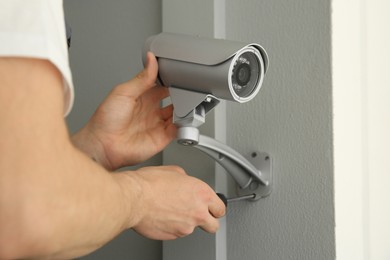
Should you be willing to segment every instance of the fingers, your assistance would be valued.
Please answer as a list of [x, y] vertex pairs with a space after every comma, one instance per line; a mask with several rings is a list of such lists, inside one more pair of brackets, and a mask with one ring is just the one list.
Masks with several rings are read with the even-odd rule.
[[218, 218], [225, 214], [225, 208], [224, 204], [219, 198], [211, 187], [199, 179], [187, 175], [185, 171], [180, 167], [176, 166], [143, 167], [134, 173], [142, 180], [141, 183], [145, 182], [148, 185], [142, 185], [149, 191], [142, 193], [145, 195], [143, 201], [143, 215], [133, 227], [135, 231], [147, 237], [155, 239], [173, 239], [191, 234], [197, 226], [207, 232], [216, 233], [220, 226]]
[[226, 208], [225, 205], [221, 199], [215, 194], [215, 196], [213, 196], [212, 200], [209, 205], [209, 210], [210, 214], [216, 218], [219, 218], [224, 216], [226, 212]]
[[143, 98], [149, 101], [153, 104], [159, 104], [160, 101], [169, 96], [169, 92], [168, 88], [160, 86], [156, 86], [156, 87], [150, 89], [145, 93], [144, 94], [142, 98]]
[[199, 227], [205, 231], [210, 233], [214, 233], [218, 230], [219, 226], [219, 222], [218, 218], [224, 217], [226, 209], [225, 205], [212, 189], [210, 188], [208, 192], [207, 192], [209, 197], [208, 202], [208, 212], [204, 215], [203, 222], [199, 223]]
[[172, 118], [173, 112], [173, 105], [169, 105], [161, 109], [161, 118], [166, 121], [167, 120]]
[[171, 118], [170, 122], [166, 122], [165, 130], [165, 134], [168, 141], [166, 142], [166, 146], [167, 145], [173, 140], [177, 137], [177, 126], [172, 123], [172, 119]]
[[215, 218], [209, 214], [207, 218], [207, 219], [204, 224], [199, 226], [201, 229], [209, 233], [216, 233], [218, 230], [220, 225], [219, 224], [219, 220]]
[[210, 202], [209, 203], [209, 213], [205, 223], [202, 225], [200, 227], [207, 232], [211, 233], [215, 233], [218, 229], [219, 227], [219, 223], [218, 218], [220, 218], [224, 216], [226, 211], [226, 208], [224, 204], [214, 192]]

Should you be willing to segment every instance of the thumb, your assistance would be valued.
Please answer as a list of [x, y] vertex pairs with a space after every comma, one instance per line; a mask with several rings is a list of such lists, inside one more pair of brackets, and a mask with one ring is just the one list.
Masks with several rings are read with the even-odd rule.
[[157, 60], [155, 56], [152, 52], [148, 51], [146, 55], [146, 64], [144, 70], [141, 71], [136, 77], [136, 79], [139, 78], [142, 80], [149, 80], [150, 85], [155, 85], [156, 77], [157, 79], [158, 69], [158, 65]]
[[120, 85], [120, 89], [128, 95], [135, 97], [139, 97], [140, 96], [149, 89], [156, 86], [156, 82], [158, 71], [158, 64], [156, 58], [152, 52], [148, 52], [146, 58], [146, 65], [144, 69], [140, 72], [132, 79]]

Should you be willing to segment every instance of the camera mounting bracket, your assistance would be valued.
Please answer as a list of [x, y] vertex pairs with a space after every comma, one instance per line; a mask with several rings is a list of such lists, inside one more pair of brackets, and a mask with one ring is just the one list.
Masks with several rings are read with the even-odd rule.
[[[270, 194], [272, 185], [272, 161], [270, 155], [266, 153], [257, 151], [253, 151], [246, 157], [245, 157], [227, 145], [207, 136], [200, 135], [198, 127], [205, 122], [205, 115], [220, 102], [218, 99], [211, 95], [194, 93], [186, 90], [170, 88], [170, 93], [178, 94], [177, 89], [180, 94], [185, 94], [180, 91], [190, 92], [181, 96], [187, 96], [188, 93], [191, 96], [196, 96], [197, 99], [192, 99], [192, 104], [199, 103], [192, 107], [189, 112], [182, 117], [177, 115], [190, 108], [189, 103], [185, 103], [177, 107], [175, 102], [175, 96], [171, 96], [174, 107], [174, 121], [178, 127], [178, 134], [177, 138], [179, 143], [186, 146], [192, 146], [207, 154], [219, 163], [230, 174], [237, 184], [237, 191], [238, 195], [256, 194], [254, 198], [248, 200], [254, 201], [267, 196]], [[179, 107], [179, 113], [176, 111]]]
[[172, 103], [174, 107], [174, 116], [173, 121], [176, 125], [181, 126], [191, 126], [198, 127], [204, 123], [206, 114], [212, 110], [216, 106], [220, 103], [220, 100], [214, 96], [210, 94], [204, 93], [198, 93], [175, 87], [169, 87], [169, 90]]

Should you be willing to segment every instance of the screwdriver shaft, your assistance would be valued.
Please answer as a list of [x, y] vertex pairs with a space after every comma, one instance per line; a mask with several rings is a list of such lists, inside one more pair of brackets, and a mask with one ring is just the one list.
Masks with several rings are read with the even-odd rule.
[[252, 194], [236, 197], [230, 198], [226, 198], [226, 196], [224, 194], [220, 193], [216, 193], [218, 197], [222, 200], [226, 207], [227, 207], [227, 204], [231, 202], [235, 202], [243, 200], [250, 200], [255, 198], [256, 196], [256, 194]]
[[235, 202], [243, 200], [253, 199], [257, 196], [254, 194], [248, 194], [250, 195], [246, 195], [232, 198], [228, 198], [227, 201], [228, 203], [233, 202]]

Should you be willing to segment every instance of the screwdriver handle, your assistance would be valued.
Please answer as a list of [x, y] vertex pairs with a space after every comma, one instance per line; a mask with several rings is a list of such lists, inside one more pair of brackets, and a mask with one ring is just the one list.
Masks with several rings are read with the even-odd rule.
[[221, 193], [216, 193], [218, 197], [222, 200], [225, 205], [226, 208], [227, 206], [228, 201], [225, 195]]

